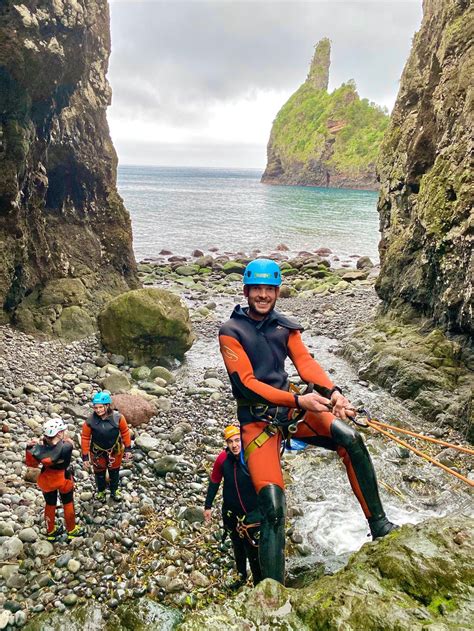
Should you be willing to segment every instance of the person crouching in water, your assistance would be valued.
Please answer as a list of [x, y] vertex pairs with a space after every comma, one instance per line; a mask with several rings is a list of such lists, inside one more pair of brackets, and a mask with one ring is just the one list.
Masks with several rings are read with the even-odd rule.
[[224, 478], [222, 515], [225, 529], [230, 533], [237, 570], [240, 578], [229, 586], [230, 589], [237, 589], [247, 581], [247, 559], [249, 560], [254, 586], [262, 580], [258, 554], [258, 543], [260, 520], [260, 516], [257, 509], [258, 497], [252, 483], [250, 476], [243, 466], [240, 455], [241, 450], [240, 429], [232, 424], [224, 429], [224, 436], [227, 446], [225, 450], [220, 453], [215, 462], [211, 474], [205, 502], [205, 508], [204, 515], [206, 523], [210, 522], [212, 517], [211, 508], [221, 482]]
[[89, 472], [91, 463], [94, 471], [97, 488], [97, 499], [102, 503], [106, 503], [106, 473], [109, 473], [111, 499], [119, 503], [122, 499], [119, 487], [119, 474], [123, 456], [125, 461], [130, 461], [132, 457], [131, 448], [131, 437], [126, 419], [120, 412], [112, 410], [112, 400], [109, 392], [99, 392], [92, 398], [93, 412], [83, 425], [81, 442], [83, 463], [85, 470]]
[[46, 538], [50, 541], [55, 541], [60, 538], [64, 531], [63, 525], [56, 525], [56, 514], [58, 491], [62, 502], [68, 539], [84, 536], [86, 531], [76, 524], [73, 498], [74, 482], [72, 474], [69, 468], [73, 449], [73, 442], [65, 436], [67, 427], [63, 419], [52, 419], [45, 422], [43, 429], [43, 438], [42, 443], [30, 442], [26, 449], [26, 465], [32, 467], [42, 467], [38, 478], [37, 483], [42, 492], [46, 502], [44, 514], [46, 526]]

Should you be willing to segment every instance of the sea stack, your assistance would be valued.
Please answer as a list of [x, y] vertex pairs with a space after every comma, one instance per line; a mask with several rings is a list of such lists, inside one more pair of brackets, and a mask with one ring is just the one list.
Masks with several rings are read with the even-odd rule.
[[117, 158], [112, 144], [106, 119], [106, 108], [110, 104], [111, 92], [106, 77], [110, 47], [109, 10], [107, 0], [45, 0], [39, 4], [33, 0], [26, 0], [20, 4], [5, 2], [0, 6], [0, 249], [2, 261], [0, 277], [1, 322], [12, 322], [25, 331], [75, 338], [91, 333], [95, 326], [95, 313], [110, 296], [138, 286], [133, 250], [130, 219], [116, 188]]
[[354, 81], [349, 81], [329, 94], [328, 89], [331, 45], [326, 37], [317, 44], [307, 79], [280, 110], [273, 124], [267, 149], [267, 165], [261, 181], [268, 184], [299, 185], [342, 188], [377, 189], [378, 185], [375, 172], [375, 164], [383, 135], [388, 123], [388, 116], [386, 112], [366, 99], [360, 99]]

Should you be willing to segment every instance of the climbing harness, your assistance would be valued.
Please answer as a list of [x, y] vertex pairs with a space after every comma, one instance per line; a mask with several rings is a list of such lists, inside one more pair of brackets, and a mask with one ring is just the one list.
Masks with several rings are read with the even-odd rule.
[[112, 467], [115, 462], [117, 456], [121, 455], [125, 449], [119, 434], [115, 443], [111, 448], [105, 449], [95, 443], [91, 443], [90, 450], [93, 464], [94, 460], [98, 465], [98, 459], [105, 455], [108, 460], [108, 467]]
[[[256, 449], [261, 447], [271, 438], [280, 432], [283, 439], [281, 454], [285, 449], [285, 444], [290, 445], [291, 437], [298, 431], [298, 426], [303, 420], [306, 410], [300, 409], [295, 409], [289, 418], [285, 419], [279, 418], [279, 410], [284, 413], [288, 408], [272, 407], [264, 404], [256, 403], [251, 401], [239, 400], [237, 405], [241, 407], [245, 406], [249, 407], [256, 421], [265, 421], [267, 424], [260, 434], [248, 444], [244, 451], [244, 461], [247, 462], [250, 456]], [[302, 394], [302, 391], [295, 384], [290, 384], [289, 391], [295, 394]], [[314, 384], [308, 383], [304, 391], [305, 394], [312, 392], [314, 388]], [[273, 409], [274, 413], [268, 413]]]
[[245, 522], [246, 515], [242, 515], [241, 517], [237, 516], [236, 531], [241, 539], [247, 538], [250, 544], [255, 547], [258, 547], [259, 532], [256, 532], [252, 537], [248, 531], [251, 529], [256, 529], [260, 528], [261, 522], [258, 522], [247, 524]]
[[[283, 439], [282, 454], [286, 444], [290, 449], [291, 438], [297, 431], [299, 423], [304, 422], [305, 410], [294, 410], [289, 420], [280, 420], [278, 416], [279, 408], [252, 402], [239, 401], [238, 404], [249, 407], [256, 420], [263, 421], [267, 424], [260, 434], [248, 444], [244, 451], [243, 460], [246, 464], [251, 454], [279, 432]], [[474, 450], [469, 448], [456, 445], [401, 428], [373, 419], [368, 411], [364, 408], [358, 408], [353, 416], [346, 415], [354, 424], [362, 428], [370, 428], [393, 440], [429, 462], [473, 487], [474, 482], [461, 474], [414, 447], [405, 441], [395, 436], [390, 432], [396, 432], [454, 449], [474, 456]], [[302, 394], [301, 390], [294, 384], [290, 384], [289, 391], [298, 394]], [[313, 392], [314, 384], [308, 384], [305, 393]], [[333, 405], [327, 405], [329, 412], [333, 409]], [[270, 409], [275, 412], [269, 414]]]
[[396, 432], [454, 449], [474, 456], [474, 450], [469, 448], [456, 445], [401, 428], [376, 420], [371, 418], [370, 413], [365, 409], [361, 408], [357, 410], [357, 415], [350, 418], [354, 423], [360, 427], [373, 429], [408, 449], [429, 462], [466, 483], [470, 486], [474, 486], [474, 482], [461, 474], [414, 447], [405, 441], [395, 436], [391, 432]]

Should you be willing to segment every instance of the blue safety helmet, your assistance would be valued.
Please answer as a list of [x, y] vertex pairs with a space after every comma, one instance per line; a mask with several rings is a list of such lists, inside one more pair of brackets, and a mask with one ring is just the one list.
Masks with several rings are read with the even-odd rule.
[[279, 266], [275, 261], [268, 259], [255, 259], [248, 264], [245, 269], [243, 279], [243, 285], [262, 285], [281, 286], [281, 274]]
[[110, 393], [105, 391], [103, 391], [95, 394], [92, 399], [92, 404], [95, 405], [107, 405], [112, 403], [112, 399]]

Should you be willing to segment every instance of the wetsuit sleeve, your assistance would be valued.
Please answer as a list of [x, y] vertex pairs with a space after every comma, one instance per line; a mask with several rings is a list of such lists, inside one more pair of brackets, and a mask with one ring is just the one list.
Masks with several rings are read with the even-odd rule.
[[83, 460], [88, 460], [89, 458], [90, 447], [92, 434], [92, 431], [90, 427], [87, 423], [84, 423], [82, 428], [81, 443], [82, 454]]
[[214, 500], [219, 488], [219, 484], [215, 483], [210, 480], [209, 483], [206, 495], [205, 502], [205, 510], [211, 509], [213, 504]]
[[206, 510], [211, 508], [216, 495], [223, 477], [223, 464], [227, 456], [226, 451], [222, 451], [219, 455], [214, 463], [210, 478], [205, 501], [205, 508]]
[[299, 331], [294, 330], [290, 332], [288, 343], [288, 350], [289, 356], [296, 368], [300, 376], [305, 382], [314, 384], [316, 390], [325, 397], [330, 397], [330, 393], [334, 386], [331, 380], [319, 363], [311, 356], [307, 348], [303, 342]]
[[37, 443], [33, 442], [28, 444], [26, 449], [25, 462], [28, 467], [39, 467], [40, 463], [40, 461], [34, 456], [32, 452]]
[[222, 354], [226, 368], [233, 383], [242, 391], [242, 385], [256, 395], [256, 398], [260, 398], [280, 406], [291, 407], [296, 407], [294, 396], [287, 391], [281, 390], [258, 380], [254, 375], [253, 368], [247, 354], [239, 341], [231, 336], [224, 335], [220, 335], [219, 338], [221, 354]]
[[62, 463], [62, 466], [66, 469], [68, 468], [71, 462], [73, 447], [73, 442], [67, 439], [63, 441], [63, 445], [59, 459]]
[[119, 428], [121, 439], [126, 449], [129, 450], [131, 446], [131, 437], [129, 428], [126, 419], [122, 414], [119, 421]]

